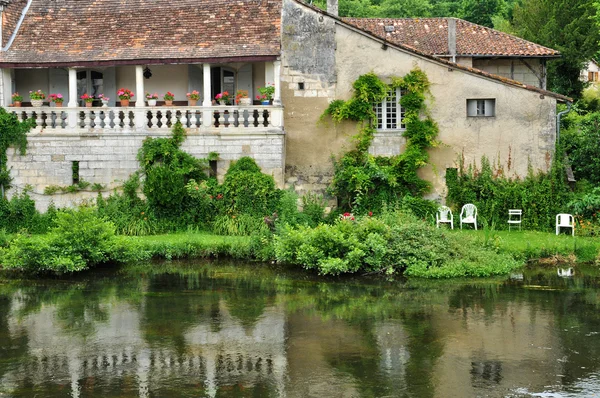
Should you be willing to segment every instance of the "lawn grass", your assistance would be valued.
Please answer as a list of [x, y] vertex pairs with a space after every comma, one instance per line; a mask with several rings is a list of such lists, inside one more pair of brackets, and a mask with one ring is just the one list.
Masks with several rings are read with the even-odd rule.
[[600, 238], [594, 237], [585, 237], [566, 235], [560, 235], [558, 236], [553, 233], [535, 231], [477, 230], [479, 231], [454, 229], [453, 233], [461, 233], [476, 237], [481, 243], [496, 248], [499, 252], [510, 253], [514, 258], [524, 261], [550, 257], [556, 255], [568, 256], [574, 254], [577, 258], [577, 262], [594, 262], [600, 251]]
[[137, 237], [122, 237], [138, 249], [144, 252], [147, 257], [154, 258], [174, 259], [179, 258], [200, 258], [225, 256], [240, 259], [252, 259], [251, 237], [241, 236], [222, 236], [205, 233], [189, 233], [178, 233]]

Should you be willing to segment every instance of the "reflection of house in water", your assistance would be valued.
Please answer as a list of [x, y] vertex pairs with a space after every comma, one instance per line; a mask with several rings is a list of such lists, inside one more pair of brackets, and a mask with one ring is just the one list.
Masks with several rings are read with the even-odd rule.
[[104, 320], [92, 322], [93, 329], [82, 334], [72, 325], [66, 328], [56, 306], [43, 306], [39, 312], [26, 315], [20, 319], [15, 315], [19, 309], [19, 304], [13, 304], [9, 321], [10, 334], [14, 335], [24, 333], [29, 337], [29, 359], [1, 379], [0, 384], [9, 391], [25, 384], [41, 385], [45, 383], [70, 384], [72, 397], [80, 397], [83, 382], [91, 378], [100, 391], [103, 386], [119, 385], [118, 380], [128, 376], [134, 379], [139, 397], [148, 397], [171, 379], [189, 379], [189, 383], [204, 386], [205, 396], [215, 396], [220, 386], [235, 385], [250, 387], [258, 382], [267, 383], [282, 396], [284, 395], [284, 379], [287, 366], [284, 343], [284, 315], [281, 309], [268, 306], [252, 327], [244, 326], [236, 319], [230, 316], [225, 305], [221, 301], [221, 328], [217, 331], [212, 330], [208, 322], [195, 325], [185, 333], [186, 346], [182, 353], [169, 346], [156, 347], [148, 344], [144, 339], [140, 324], [140, 310], [124, 302], [109, 302], [98, 305], [108, 314]]
[[398, 382], [405, 384], [405, 369], [409, 361], [410, 355], [407, 348], [408, 342], [408, 337], [401, 324], [398, 322], [385, 321], [377, 325], [374, 332], [376, 336], [378, 345], [381, 352], [380, 369]]
[[[556, 384], [557, 376], [562, 373], [562, 364], [559, 360], [564, 354], [558, 333], [552, 326], [555, 322], [553, 313], [538, 308], [528, 303], [511, 302], [485, 309], [476, 305], [472, 307], [456, 309], [447, 313], [439, 312], [432, 320], [434, 327], [445, 340], [443, 353], [437, 360], [435, 369], [436, 379], [436, 396], [452, 396], [453, 391], [463, 391], [465, 396], [504, 396], [517, 387], [527, 387], [534, 391], [544, 391], [545, 386]], [[499, 395], [489, 395], [491, 391], [496, 391]]]

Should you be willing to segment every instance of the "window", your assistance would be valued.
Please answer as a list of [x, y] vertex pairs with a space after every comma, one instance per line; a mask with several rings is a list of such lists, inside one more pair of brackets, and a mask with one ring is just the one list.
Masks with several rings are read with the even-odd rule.
[[467, 99], [467, 117], [491, 117], [495, 116], [495, 99]]
[[84, 101], [79, 98], [86, 93], [96, 98], [98, 97], [98, 95], [103, 93], [103, 73], [93, 70], [82, 70], [77, 73], [77, 98], [81, 106], [85, 105]]
[[404, 110], [400, 105], [400, 100], [402, 93], [400, 88], [394, 88], [390, 87], [385, 98], [382, 102], [375, 105], [375, 111], [377, 118], [377, 130], [401, 130], [405, 129], [405, 124], [402, 123], [404, 116]]

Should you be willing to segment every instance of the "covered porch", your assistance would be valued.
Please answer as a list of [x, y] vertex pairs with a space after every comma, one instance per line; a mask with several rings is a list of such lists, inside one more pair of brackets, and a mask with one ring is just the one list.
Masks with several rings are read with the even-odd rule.
[[[168, 130], [178, 119], [188, 128], [200, 133], [206, 133], [222, 131], [259, 132], [283, 129], [283, 112], [280, 93], [280, 60], [252, 60], [248, 62], [216, 63], [112, 65], [85, 67], [41, 68], [6, 68], [2, 70], [3, 94], [0, 99], [1, 105], [12, 111], [22, 120], [30, 118], [36, 119], [34, 131], [82, 133], [108, 131], [115, 132], [158, 132]], [[61, 94], [64, 99], [62, 106], [58, 106], [47, 98], [42, 107], [33, 107], [29, 101], [29, 91], [42, 90], [46, 95]], [[271, 104], [263, 106], [257, 98], [258, 88], [271, 85], [275, 88]], [[133, 91], [134, 95], [127, 106], [120, 101], [116, 94], [121, 87]], [[232, 99], [227, 105], [219, 105], [215, 100], [216, 94], [228, 91]], [[247, 93], [251, 105], [241, 105], [234, 100], [237, 91]], [[187, 94], [195, 90], [201, 94], [197, 106], [189, 106]], [[156, 106], [148, 106], [145, 93], [158, 93], [159, 99]], [[23, 107], [13, 107], [12, 94], [16, 92], [23, 96]], [[173, 106], [164, 106], [163, 95], [167, 92], [174, 93]], [[92, 107], [86, 107], [81, 97], [85, 94], [95, 97]], [[109, 97], [108, 103], [103, 106], [100, 96]]]

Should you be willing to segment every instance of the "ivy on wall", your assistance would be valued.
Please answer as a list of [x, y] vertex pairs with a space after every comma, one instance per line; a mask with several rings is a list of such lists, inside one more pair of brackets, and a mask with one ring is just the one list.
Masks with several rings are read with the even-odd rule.
[[19, 150], [21, 155], [25, 155], [27, 143], [27, 134], [35, 123], [35, 119], [31, 118], [24, 121], [19, 121], [16, 115], [10, 112], [7, 112], [4, 108], [0, 108], [0, 185], [9, 190], [12, 181], [7, 166], [7, 156], [6, 152], [9, 147], [15, 145]]
[[383, 101], [390, 86], [381, 81], [374, 73], [362, 74], [353, 84], [354, 93], [352, 98], [346, 101], [339, 100], [333, 101], [325, 111], [321, 118], [329, 116], [336, 122], [347, 120], [360, 122], [360, 130], [356, 137], [356, 148], [343, 155], [339, 160], [334, 160], [334, 177], [330, 187], [330, 193], [338, 197], [338, 204], [341, 209], [361, 213], [380, 210], [384, 205], [397, 203], [408, 195], [419, 197], [429, 190], [430, 184], [417, 176], [417, 170], [427, 164], [429, 158], [427, 150], [437, 144], [436, 138], [439, 130], [436, 122], [431, 117], [426, 106], [426, 96], [429, 92], [430, 83], [425, 73], [417, 67], [405, 76], [392, 78], [391, 89], [400, 88], [403, 92], [400, 103], [405, 112], [403, 122], [407, 128], [402, 135], [408, 140], [404, 153], [392, 157], [374, 156], [367, 153], [376, 131], [376, 117], [374, 105]]

